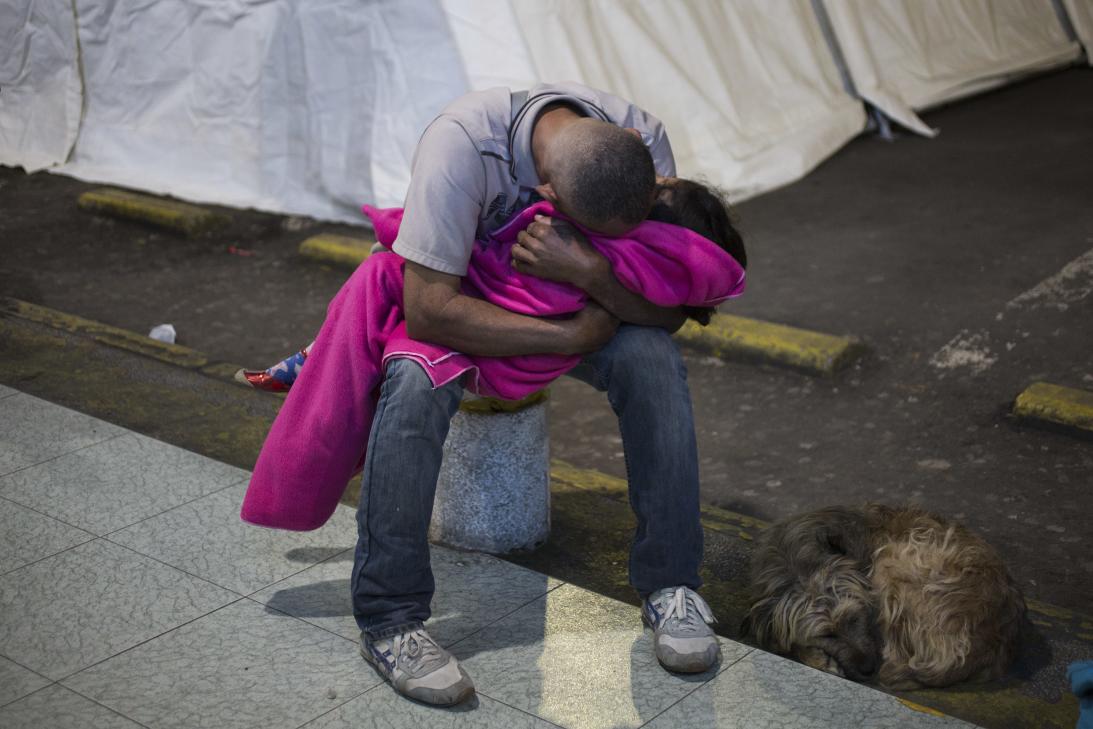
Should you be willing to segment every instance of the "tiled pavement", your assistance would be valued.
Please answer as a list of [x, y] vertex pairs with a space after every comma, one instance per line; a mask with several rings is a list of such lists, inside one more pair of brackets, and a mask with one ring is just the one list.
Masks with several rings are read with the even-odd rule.
[[258, 529], [239, 522], [238, 511], [248, 473], [0, 386], [0, 727], [414, 727], [735, 727], [952, 727], [968, 725], [909, 709], [894, 698], [726, 640], [719, 669], [694, 677], [671, 676], [657, 666], [637, 609], [494, 558], [435, 547], [432, 555], [438, 586], [430, 632], [463, 661], [480, 691], [477, 700], [455, 710], [437, 710], [401, 699], [360, 659], [348, 597], [348, 581], [355, 531], [352, 513], [341, 508], [321, 530], [302, 534]]

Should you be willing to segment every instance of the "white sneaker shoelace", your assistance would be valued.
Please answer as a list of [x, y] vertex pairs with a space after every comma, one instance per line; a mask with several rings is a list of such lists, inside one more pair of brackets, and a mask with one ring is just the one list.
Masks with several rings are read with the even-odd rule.
[[447, 662], [447, 657], [442, 649], [423, 629], [419, 629], [401, 634], [395, 637], [393, 644], [396, 666], [412, 676], [421, 676]]
[[661, 611], [661, 623], [663, 624], [674, 618], [678, 621], [678, 632], [682, 633], [697, 632], [704, 632], [704, 624], [712, 624], [716, 622], [711, 609], [702, 597], [692, 590], [683, 585], [670, 592], [666, 592], [653, 602]]

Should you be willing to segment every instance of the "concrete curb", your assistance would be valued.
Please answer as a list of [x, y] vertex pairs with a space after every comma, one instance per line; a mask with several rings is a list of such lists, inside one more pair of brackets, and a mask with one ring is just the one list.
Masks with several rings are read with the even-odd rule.
[[0, 297], [0, 316], [9, 315], [56, 329], [86, 336], [103, 344], [152, 358], [168, 364], [197, 371], [212, 378], [232, 382], [239, 366], [229, 363], [211, 361], [204, 353], [184, 346], [162, 342], [134, 332], [8, 297]]
[[[559, 459], [552, 459], [550, 473], [553, 481], [586, 491], [590, 491], [625, 504], [629, 504], [628, 486], [625, 480], [592, 470], [577, 468]], [[752, 542], [758, 533], [769, 526], [768, 522], [725, 510], [715, 506], [703, 504], [700, 508], [702, 526], [707, 529], [731, 535], [748, 542]]]
[[323, 234], [305, 239], [299, 246], [299, 256], [316, 262], [353, 269], [360, 265], [370, 254], [374, 241], [363, 238], [330, 234]]
[[169, 229], [191, 236], [227, 225], [231, 221], [227, 216], [201, 207], [177, 201], [111, 188], [102, 188], [80, 194], [77, 203], [80, 209], [90, 212], [142, 222]]
[[[213, 362], [203, 353], [181, 345], [164, 343], [137, 333], [16, 299], [0, 297], [0, 315], [6, 314], [72, 333], [85, 335], [104, 344], [153, 358], [165, 363], [196, 370], [209, 377], [253, 389], [236, 379], [235, 375], [242, 368], [238, 365], [226, 362]], [[517, 401], [511, 401], [486, 397], [465, 399], [459, 408], [466, 412], [480, 414], [513, 413], [547, 400], [550, 390], [544, 389]]]
[[489, 397], [468, 397], [461, 402], [460, 410], [468, 413], [481, 414], [515, 413], [549, 399], [549, 389], [543, 389], [518, 400], [507, 400]]
[[1085, 434], [1093, 434], [1093, 392], [1079, 389], [1064, 387], [1043, 382], [1038, 382], [1031, 385], [1018, 396], [1013, 407], [1013, 414], [1019, 418], [1043, 422], [1069, 429], [1081, 431]]
[[[570, 487], [592, 492], [629, 505], [627, 480], [594, 470], [578, 468], [558, 459], [552, 459], [550, 473], [553, 482]], [[702, 504], [701, 509], [702, 526], [707, 529], [735, 536], [746, 541], [753, 541], [757, 535], [771, 526], [772, 523], [710, 505]], [[1093, 630], [1093, 615], [1086, 615], [1032, 599], [1026, 599], [1029, 612], [1037, 619], [1045, 621], [1055, 620], [1070, 623], [1084, 631]], [[1093, 633], [1083, 632], [1076, 637], [1088, 641], [1093, 641]]]
[[817, 376], [830, 377], [860, 359], [868, 350], [858, 339], [830, 335], [733, 315], [715, 314], [708, 326], [702, 327], [690, 320], [675, 335], [684, 344], [719, 357], [763, 362], [786, 367]]
[[[0, 296], [0, 311], [25, 319], [67, 331], [87, 335], [102, 343], [153, 358], [171, 364], [200, 371], [207, 376], [240, 385], [235, 375], [242, 367], [232, 363], [219, 362], [213, 363], [203, 353], [181, 345], [164, 343], [133, 332], [19, 300]], [[461, 405], [461, 410], [473, 413], [515, 412], [543, 401], [549, 397], [549, 390], [542, 390], [517, 401], [511, 401], [485, 397], [465, 400]]]

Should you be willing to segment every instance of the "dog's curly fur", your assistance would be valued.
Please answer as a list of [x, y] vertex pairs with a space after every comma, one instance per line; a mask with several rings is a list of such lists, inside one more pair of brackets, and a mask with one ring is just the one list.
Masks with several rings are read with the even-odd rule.
[[993, 548], [963, 527], [914, 507], [896, 508], [873, 504], [858, 508], [832, 507], [800, 515], [771, 526], [762, 536], [752, 557], [751, 577], [752, 603], [745, 624], [760, 647], [797, 658], [805, 664], [859, 681], [876, 681], [889, 688], [941, 687], [967, 680], [991, 680], [1002, 676], [1014, 657], [1026, 610], [1025, 601]]

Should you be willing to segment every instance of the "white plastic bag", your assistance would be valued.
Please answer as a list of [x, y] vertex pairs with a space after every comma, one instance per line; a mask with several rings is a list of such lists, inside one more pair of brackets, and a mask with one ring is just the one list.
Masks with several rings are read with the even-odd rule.
[[152, 339], [171, 344], [175, 343], [177, 334], [175, 329], [172, 324], [161, 324], [154, 327], [150, 332], [148, 336]]

